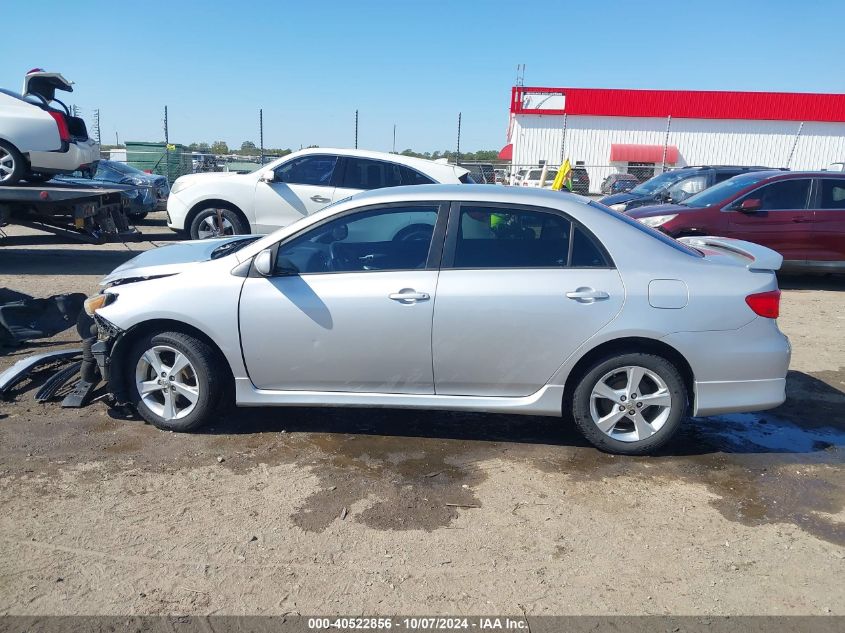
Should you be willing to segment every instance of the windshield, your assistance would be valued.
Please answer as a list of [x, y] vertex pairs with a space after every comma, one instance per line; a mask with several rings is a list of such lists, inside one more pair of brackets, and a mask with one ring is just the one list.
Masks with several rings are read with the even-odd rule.
[[650, 195], [665, 190], [674, 183], [686, 177], [690, 176], [693, 172], [682, 170], [665, 172], [654, 177], [632, 189], [631, 193], [646, 195]]
[[129, 165], [128, 164], [114, 161], [100, 161], [100, 165], [106, 164], [105, 166], [121, 174], [133, 176], [141, 175], [146, 176], [147, 174], [141, 170]]
[[686, 206], [700, 208], [705, 208], [721, 202], [733, 196], [741, 190], [762, 180], [772, 175], [767, 172], [752, 172], [733, 177], [718, 184], [710, 188], [691, 196], [679, 204]]

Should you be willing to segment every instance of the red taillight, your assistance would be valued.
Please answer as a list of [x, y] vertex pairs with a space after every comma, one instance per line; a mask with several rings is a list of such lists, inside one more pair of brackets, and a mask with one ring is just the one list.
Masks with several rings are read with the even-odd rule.
[[752, 294], [746, 297], [746, 302], [749, 306], [757, 315], [768, 318], [776, 319], [779, 315], [779, 306], [781, 290], [774, 290], [761, 293]]
[[67, 122], [63, 114], [58, 112], [50, 111], [49, 114], [53, 117], [56, 122], [61, 141], [66, 142], [70, 142], [71, 139]]

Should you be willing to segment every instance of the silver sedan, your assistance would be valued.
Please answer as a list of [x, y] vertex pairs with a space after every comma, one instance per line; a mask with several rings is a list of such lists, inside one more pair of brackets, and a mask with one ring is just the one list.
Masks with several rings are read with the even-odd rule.
[[782, 257], [769, 249], [742, 241], [711, 237], [673, 239], [585, 198], [565, 193], [490, 186], [425, 185], [373, 191], [343, 200], [272, 234], [176, 244], [143, 253], [106, 277], [103, 292], [87, 301], [100, 333], [91, 351], [117, 400], [133, 404], [146, 420], [163, 429], [187, 431], [208, 422], [230, 398], [239, 406], [349, 406], [443, 409], [554, 416], [573, 421], [589, 441], [602, 450], [628, 454], [650, 453], [668, 441], [686, 417], [771, 408], [783, 402], [791, 347], [776, 325], [779, 300], [776, 276]]

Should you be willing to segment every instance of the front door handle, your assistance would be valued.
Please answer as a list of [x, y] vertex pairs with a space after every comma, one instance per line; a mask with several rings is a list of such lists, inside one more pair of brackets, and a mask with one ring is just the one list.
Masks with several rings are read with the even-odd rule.
[[811, 222], [811, 219], [801, 216], [795, 216], [791, 219], [793, 223], [807, 223]]
[[430, 299], [430, 294], [422, 292], [417, 292], [413, 289], [405, 288], [396, 293], [392, 293], [388, 295], [389, 299], [403, 303], [414, 303], [418, 301], [425, 301]]
[[324, 197], [318, 194], [311, 196], [311, 200], [318, 203], [327, 203], [331, 201], [331, 199], [329, 198]]
[[592, 303], [597, 300], [604, 300], [609, 298], [609, 294], [604, 291], [598, 290], [588, 287], [580, 287], [573, 291], [567, 292], [566, 297], [582, 303]]

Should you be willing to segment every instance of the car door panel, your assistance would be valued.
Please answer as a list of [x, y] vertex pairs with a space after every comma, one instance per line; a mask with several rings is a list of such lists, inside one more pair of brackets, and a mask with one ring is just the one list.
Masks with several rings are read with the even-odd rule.
[[[528, 270], [443, 270], [439, 278], [433, 330], [433, 360], [437, 395], [526, 396], [543, 387], [567, 358], [583, 343], [611, 321], [621, 308], [624, 300], [624, 291], [618, 271], [611, 269], [560, 269]], [[565, 295], [586, 287], [608, 294], [608, 299], [578, 301]]]
[[[794, 261], [806, 260], [813, 249], [813, 235], [814, 211], [807, 208], [810, 186], [810, 179], [789, 179], [774, 182], [763, 186], [747, 194], [732, 204], [729, 210], [729, 236], [757, 243], [777, 251], [787, 260]], [[756, 212], [743, 212], [738, 210], [743, 200], [760, 199], [763, 207]]]
[[[371, 272], [255, 278], [246, 279], [240, 302], [240, 321], [242, 348], [249, 376], [258, 389], [429, 394], [434, 393], [431, 360], [431, 322], [437, 279], [437, 271], [415, 271]], [[429, 295], [429, 299], [411, 303], [389, 298], [405, 288]]]

